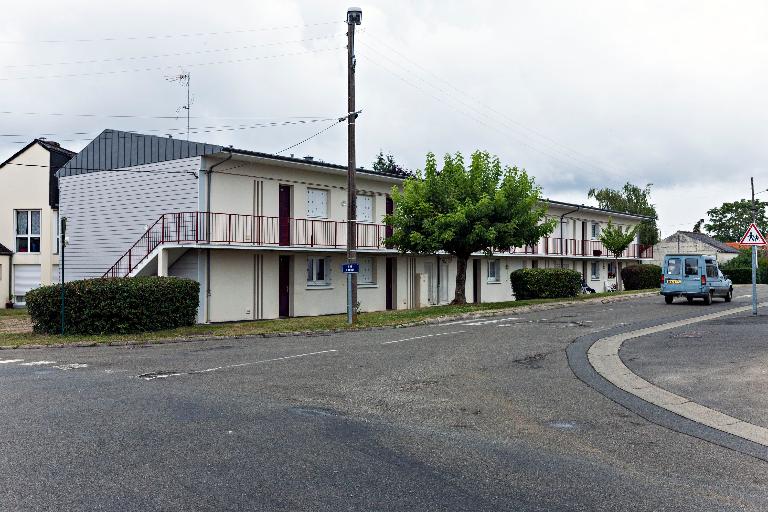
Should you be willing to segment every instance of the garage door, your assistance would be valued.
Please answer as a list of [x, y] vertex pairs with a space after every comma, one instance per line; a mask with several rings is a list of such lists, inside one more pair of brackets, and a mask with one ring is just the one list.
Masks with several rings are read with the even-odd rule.
[[24, 295], [30, 290], [39, 287], [41, 282], [41, 265], [13, 265], [14, 275], [13, 281], [14, 287], [14, 302], [21, 304], [25, 304]]

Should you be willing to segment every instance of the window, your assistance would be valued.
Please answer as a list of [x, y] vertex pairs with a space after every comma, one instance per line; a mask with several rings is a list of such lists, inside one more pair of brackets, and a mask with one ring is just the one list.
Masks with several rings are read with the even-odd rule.
[[376, 284], [375, 261], [373, 257], [362, 257], [358, 258], [359, 270], [358, 279], [358, 283], [364, 285], [372, 285]]
[[531, 268], [538, 268], [538, 260], [532, 260], [531, 263]]
[[356, 221], [362, 223], [374, 223], [373, 200], [373, 196], [365, 195], [358, 195], [356, 199]]
[[717, 278], [719, 277], [718, 273], [718, 269], [716, 265], [712, 264], [707, 264], [706, 267], [706, 274], [708, 278]]
[[500, 282], [500, 259], [492, 259], [488, 260], [487, 277], [487, 282]]
[[616, 277], [615, 264], [614, 262], [608, 262], [608, 278], [614, 278]]
[[670, 258], [667, 263], [667, 274], [672, 275], [680, 275], [680, 258]]
[[592, 262], [591, 265], [591, 279], [594, 280], [599, 280], [600, 278], [600, 274], [599, 263], [597, 262]]
[[16, 210], [15, 213], [16, 252], [21, 253], [40, 253], [41, 214], [41, 210]]
[[698, 276], [698, 258], [685, 258], [685, 276]]
[[600, 224], [598, 223], [592, 223], [591, 228], [591, 238], [594, 240], [598, 239], [600, 235]]
[[307, 260], [307, 286], [327, 286], [330, 282], [330, 277], [329, 273], [330, 267], [330, 258], [320, 257], [309, 257]]
[[307, 191], [307, 218], [328, 218], [328, 190], [308, 188]]

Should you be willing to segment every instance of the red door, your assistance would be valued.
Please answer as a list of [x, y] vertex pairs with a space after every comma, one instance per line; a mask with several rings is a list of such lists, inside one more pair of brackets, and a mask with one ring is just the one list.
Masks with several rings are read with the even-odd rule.
[[288, 317], [290, 314], [290, 256], [284, 256], [280, 255], [279, 260], [279, 317]]
[[284, 246], [290, 245], [290, 225], [291, 187], [286, 185], [279, 185], [279, 245]]

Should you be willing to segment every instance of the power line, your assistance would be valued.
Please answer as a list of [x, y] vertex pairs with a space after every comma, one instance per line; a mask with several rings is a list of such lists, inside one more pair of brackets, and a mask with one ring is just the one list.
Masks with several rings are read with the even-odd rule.
[[344, 34], [338, 33], [329, 35], [297, 40], [283, 41], [234, 47], [181, 52], [141, 56], [119, 57], [100, 59], [85, 60], [64, 62], [58, 62], [6, 65], [2, 67], [9, 68], [28, 68], [32, 67], [63, 66], [116, 62], [143, 60], [161, 58], [214, 53], [236, 51], [264, 47], [276, 46], [290, 44], [297, 44], [314, 41], [335, 38]]
[[117, 41], [154, 40], [162, 39], [183, 38], [202, 37], [271, 31], [327, 25], [342, 23], [334, 20], [314, 23], [278, 26], [264, 27], [226, 31], [206, 32], [198, 32], [171, 34], [133, 36], [81, 39], [62, 39], [40, 40], [10, 40], [0, 41], [0, 44], [47, 44], [70, 43], [108, 42]]
[[233, 59], [200, 63], [178, 64], [152, 67], [117, 70], [80, 73], [71, 73], [48, 75], [27, 76], [17, 77], [0, 77], [0, 81], [21, 80], [29, 80], [84, 77], [95, 76], [103, 76], [141, 72], [161, 71], [169, 69], [173, 69], [214, 65], [234, 64], [269, 59], [306, 55], [327, 51], [345, 49], [342, 45], [341, 47], [336, 47], [313, 49], [300, 52], [296, 52], [237, 59]]
[[[277, 152], [276, 153], [277, 155], [302, 144], [321, 134], [335, 126], [345, 121], [348, 116], [343, 116], [345, 117], [340, 118], [335, 122], [312, 135], [300, 141]], [[355, 115], [358, 113], [350, 114], [351, 115]]]
[[[159, 116], [126, 114], [104, 114], [82, 113], [56, 113], [0, 111], [0, 115], [19, 115], [42, 116], [77, 117], [127, 118], [158, 119], [180, 119], [179, 114]], [[317, 119], [328, 120], [334, 118], [327, 116], [191, 116], [191, 119]]]

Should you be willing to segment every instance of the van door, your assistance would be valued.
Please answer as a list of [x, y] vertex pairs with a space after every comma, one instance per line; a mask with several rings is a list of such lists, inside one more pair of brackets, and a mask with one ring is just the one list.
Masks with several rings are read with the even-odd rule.
[[677, 292], [681, 291], [683, 287], [682, 280], [682, 273], [683, 263], [682, 258], [678, 256], [667, 257], [663, 268], [664, 278], [663, 290], [669, 292]]
[[689, 293], [697, 293], [701, 291], [701, 276], [703, 269], [699, 267], [700, 258], [693, 256], [695, 257], [685, 257], [683, 264], [683, 285], [685, 291]]

